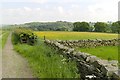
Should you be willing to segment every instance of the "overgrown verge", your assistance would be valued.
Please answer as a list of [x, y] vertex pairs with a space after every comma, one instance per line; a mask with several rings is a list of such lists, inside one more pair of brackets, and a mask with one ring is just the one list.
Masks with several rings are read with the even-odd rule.
[[[78, 78], [81, 76], [77, 74], [77, 70], [76, 63], [74, 61], [68, 62], [67, 61], [64, 57], [61, 56], [63, 55], [59, 55], [56, 53], [58, 53], [57, 51], [51, 48], [44, 44], [45, 43], [40, 40], [39, 39], [36, 45], [32, 46], [25, 44], [18, 44], [14, 45], [14, 49], [27, 59], [29, 63], [31, 68], [32, 68], [34, 75], [35, 76], [39, 78]], [[13, 43], [15, 39], [13, 39], [14, 38], [16, 37], [13, 35], [12, 35], [12, 41]]]

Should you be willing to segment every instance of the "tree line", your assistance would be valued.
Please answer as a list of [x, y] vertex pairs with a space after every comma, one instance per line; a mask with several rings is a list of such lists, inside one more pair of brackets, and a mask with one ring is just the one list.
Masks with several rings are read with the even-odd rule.
[[108, 23], [104, 22], [95, 22], [97, 23], [89, 22], [76, 22], [72, 23], [72, 22], [61, 21], [57, 21], [55, 22], [44, 22], [46, 23], [37, 22], [25, 23], [24, 26], [27, 27], [28, 27], [34, 30], [41, 31], [72, 31], [87, 32], [100, 32], [115, 33], [120, 33], [120, 21], [112, 22], [106, 22]]
[[74, 29], [73, 27], [73, 31], [77, 31], [90, 32], [109, 32], [116, 33], [120, 33], [120, 21], [115, 21], [117, 22], [109, 23], [110, 24], [103, 22], [99, 22], [93, 23], [94, 24], [90, 25], [92, 23], [85, 22], [77, 22], [73, 23]]
[[[33, 22], [17, 25], [18, 24], [13, 25], [9, 25], [10, 28], [10, 26], [15, 27], [21, 27], [19, 26], [31, 29], [37, 31], [71, 31], [86, 32], [100, 32], [115, 33], [120, 33], [120, 21], [112, 22], [106, 22], [108, 23], [102, 22], [95, 22], [97, 23], [93, 22], [76, 22], [72, 23], [72, 22], [61, 21], [58, 21], [54, 22]], [[6, 28], [9, 26], [4, 25], [3, 29], [4, 28]]]
[[22, 26], [28, 27], [34, 30], [41, 31], [71, 31], [73, 28], [73, 23], [64, 21], [57, 21], [55, 22], [36, 22], [26, 23]]

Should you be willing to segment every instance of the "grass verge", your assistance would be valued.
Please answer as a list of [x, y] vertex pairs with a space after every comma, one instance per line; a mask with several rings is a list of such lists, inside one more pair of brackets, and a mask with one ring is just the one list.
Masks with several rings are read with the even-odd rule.
[[[34, 46], [32, 46], [24, 44], [20, 44], [14, 45], [14, 49], [27, 59], [29, 63], [32, 70], [33, 70], [34, 76], [38, 77], [39, 78], [78, 78], [81, 76], [75, 72], [77, 72], [77, 70], [76, 63], [73, 61], [69, 62], [68, 63], [64, 57], [61, 56], [63, 55], [59, 55], [59, 53], [53, 49], [44, 44], [45, 43], [39, 40], [41, 42], [38, 42], [38, 44]], [[12, 41], [14, 41], [13, 39]]]
[[4, 48], [6, 42], [10, 32], [8, 31], [7, 31], [3, 33], [1, 39], [0, 44], [2, 44], [2, 48]]

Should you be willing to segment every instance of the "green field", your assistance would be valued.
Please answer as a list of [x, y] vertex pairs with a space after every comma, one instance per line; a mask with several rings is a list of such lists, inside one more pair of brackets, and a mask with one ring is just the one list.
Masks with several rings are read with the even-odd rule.
[[74, 40], [87, 39], [111, 39], [118, 38], [118, 34], [104, 33], [89, 32], [67, 32], [53, 31], [44, 31], [40, 32], [35, 32], [39, 37], [43, 39], [44, 35], [46, 38], [46, 39], [50, 39], [54, 40], [58, 39], [59, 40]]
[[[56, 39], [63, 40], [73, 40], [88, 39], [98, 39], [96, 38], [101, 39], [111, 39], [118, 38], [118, 34], [104, 33], [87, 32], [59, 32], [55, 31], [57, 32], [53, 31], [55, 32], [50, 31], [52, 32], [43, 31], [41, 32], [35, 32], [39, 37], [43, 39], [43, 38], [45, 35], [47, 39], [52, 39], [52, 40]], [[80, 48], [79, 50], [83, 52], [86, 52], [99, 57], [103, 59], [112, 60], [118, 60], [118, 47], [116, 46], [107, 46], [103, 47], [89, 48]]]
[[89, 48], [79, 48], [76, 50], [80, 50], [78, 51], [89, 53], [96, 56], [102, 58], [100, 59], [114, 60], [118, 60], [118, 47], [116, 46], [103, 46], [103, 47]]

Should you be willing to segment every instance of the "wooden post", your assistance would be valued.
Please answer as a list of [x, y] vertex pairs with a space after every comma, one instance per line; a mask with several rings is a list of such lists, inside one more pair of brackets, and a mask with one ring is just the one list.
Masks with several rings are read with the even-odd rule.
[[44, 41], [46, 39], [45, 35], [44, 37]]

